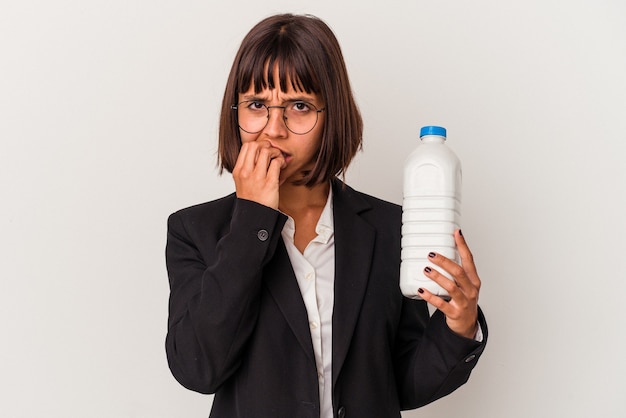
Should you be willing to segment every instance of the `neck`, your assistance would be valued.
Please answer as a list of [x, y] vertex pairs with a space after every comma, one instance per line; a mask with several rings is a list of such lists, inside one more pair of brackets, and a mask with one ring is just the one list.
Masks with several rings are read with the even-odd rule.
[[298, 212], [312, 208], [324, 207], [327, 201], [330, 187], [330, 182], [326, 182], [312, 187], [300, 186], [286, 183], [281, 186], [279, 192], [280, 198], [278, 209], [292, 217], [294, 212]]

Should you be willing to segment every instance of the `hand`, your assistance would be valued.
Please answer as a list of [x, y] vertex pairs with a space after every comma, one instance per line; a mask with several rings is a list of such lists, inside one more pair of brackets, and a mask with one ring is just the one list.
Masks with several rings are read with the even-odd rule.
[[235, 184], [237, 197], [253, 201], [278, 210], [279, 199], [280, 171], [285, 165], [285, 160], [281, 151], [274, 147], [267, 141], [250, 141], [243, 143], [234, 168], [232, 173]]
[[469, 338], [474, 338], [477, 329], [478, 309], [478, 300], [481, 282], [476, 270], [472, 254], [460, 230], [454, 232], [455, 240], [461, 260], [461, 265], [439, 254], [429, 255], [430, 262], [446, 270], [454, 279], [454, 282], [433, 269], [428, 273], [425, 269], [424, 274], [445, 289], [450, 296], [451, 300], [447, 301], [438, 296], [434, 295], [425, 289], [418, 289], [420, 296], [445, 314], [447, 324], [451, 330], [460, 335]]

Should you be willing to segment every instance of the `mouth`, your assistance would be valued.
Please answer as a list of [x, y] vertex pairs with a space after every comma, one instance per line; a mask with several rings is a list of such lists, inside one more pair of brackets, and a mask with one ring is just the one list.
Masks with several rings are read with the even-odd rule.
[[280, 170], [284, 169], [293, 158], [293, 156], [287, 152], [280, 148], [270, 141], [267, 142], [270, 142], [271, 147], [279, 151], [284, 159], [284, 163], [282, 168]]
[[285, 164], [288, 164], [291, 160], [293, 157], [289, 154], [281, 150], [280, 150], [283, 157], [285, 161]]
[[280, 150], [284, 162], [283, 162], [281, 167], [280, 169], [281, 171], [287, 168], [287, 167], [289, 163], [292, 159], [293, 157], [289, 154]]

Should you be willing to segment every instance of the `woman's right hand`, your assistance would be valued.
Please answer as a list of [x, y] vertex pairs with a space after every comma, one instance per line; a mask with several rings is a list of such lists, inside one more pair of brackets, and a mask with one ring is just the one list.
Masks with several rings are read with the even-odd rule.
[[251, 200], [274, 209], [278, 209], [279, 201], [280, 171], [285, 165], [285, 160], [281, 151], [273, 147], [270, 142], [262, 140], [260, 141], [251, 141], [243, 143], [234, 168], [232, 173], [235, 184], [237, 197], [242, 199]]

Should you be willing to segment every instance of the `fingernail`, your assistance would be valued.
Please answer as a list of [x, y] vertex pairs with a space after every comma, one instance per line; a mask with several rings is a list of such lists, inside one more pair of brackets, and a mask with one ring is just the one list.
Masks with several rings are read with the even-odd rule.
[[429, 273], [433, 270], [431, 268], [427, 266], [427, 267], [424, 268], [424, 271], [428, 273]]
[[423, 294], [424, 292], [425, 291], [421, 288], [418, 288], [418, 293]]
[[434, 252], [430, 252], [428, 255], [430, 258], [434, 258], [436, 255]]
[[463, 236], [463, 234], [461, 230], [459, 228], [459, 235], [462, 236]]

